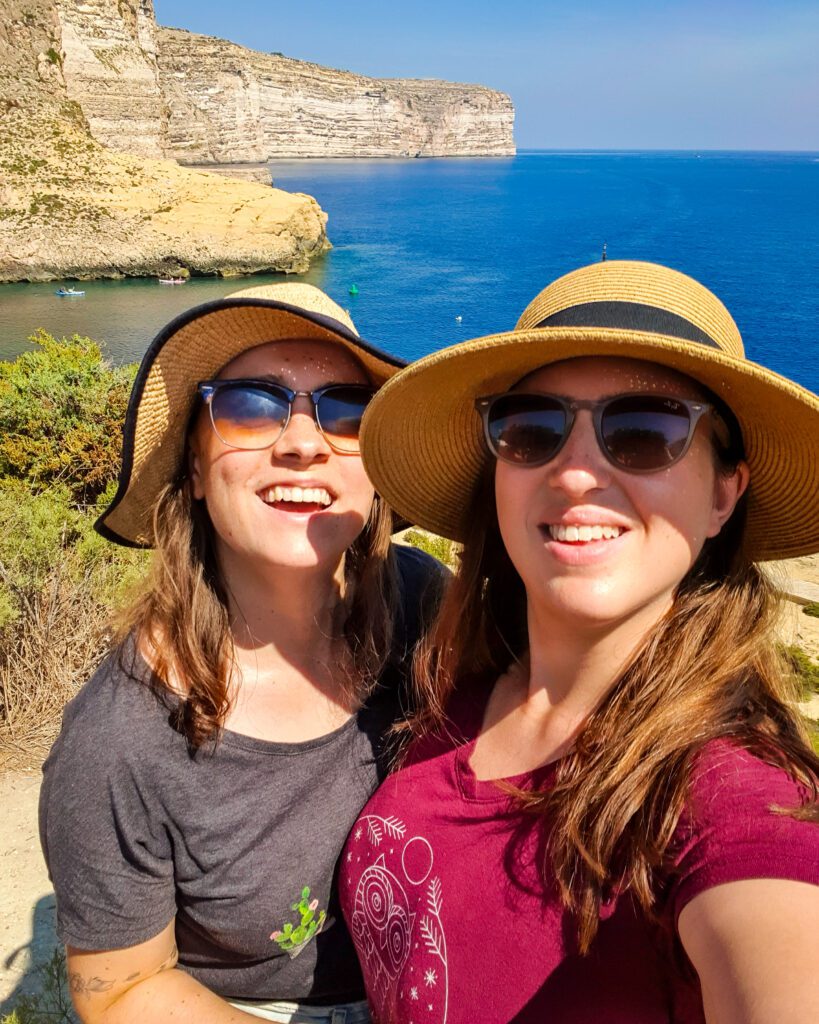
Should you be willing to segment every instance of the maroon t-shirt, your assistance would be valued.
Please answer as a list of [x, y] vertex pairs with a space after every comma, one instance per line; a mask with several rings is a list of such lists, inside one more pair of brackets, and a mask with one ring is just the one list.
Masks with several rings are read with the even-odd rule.
[[[786, 774], [725, 741], [715, 742], [704, 748], [693, 774], [689, 805], [675, 832], [673, 866], [658, 882], [660, 924], [649, 922], [628, 893], [602, 907], [600, 929], [588, 956], [577, 954], [575, 921], [562, 907], [555, 887], [543, 881], [545, 823], [521, 812], [495, 782], [477, 780], [468, 763], [484, 712], [482, 701], [473, 701], [471, 710], [454, 714], [446, 735], [428, 738], [414, 746], [408, 764], [384, 783], [362, 811], [345, 846], [341, 864], [341, 904], [361, 962], [374, 1019], [379, 1024], [659, 1024], [704, 1022], [699, 984], [680, 947], [675, 928], [680, 911], [699, 892], [725, 882], [763, 876], [819, 883], [819, 827], [771, 812], [770, 806], [796, 806], [805, 796]], [[522, 787], [548, 788], [554, 766], [509, 780]]]

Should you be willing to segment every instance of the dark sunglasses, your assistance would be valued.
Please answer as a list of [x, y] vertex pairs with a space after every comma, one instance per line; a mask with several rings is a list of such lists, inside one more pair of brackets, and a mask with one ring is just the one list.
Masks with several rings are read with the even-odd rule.
[[216, 434], [225, 445], [239, 450], [261, 450], [272, 446], [281, 437], [289, 422], [294, 401], [298, 396], [308, 397], [312, 404], [314, 420], [317, 428], [335, 451], [354, 454], [359, 451], [359, 430], [365, 410], [376, 390], [366, 385], [334, 384], [311, 391], [295, 391], [277, 383], [253, 379], [201, 381], [197, 390], [209, 408], [212, 426]]
[[499, 459], [515, 465], [534, 467], [545, 464], [556, 456], [568, 439], [578, 410], [590, 410], [599, 447], [611, 464], [630, 473], [651, 473], [665, 469], [680, 460], [687, 452], [699, 420], [708, 413], [719, 415], [712, 404], [653, 394], [625, 394], [598, 401], [570, 401], [554, 395], [531, 393], [508, 392], [477, 399], [475, 405], [483, 420], [485, 438], [490, 451]]

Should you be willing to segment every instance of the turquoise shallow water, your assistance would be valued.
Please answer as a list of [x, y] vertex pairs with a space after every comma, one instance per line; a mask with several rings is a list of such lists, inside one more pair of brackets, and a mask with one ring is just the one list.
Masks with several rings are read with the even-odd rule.
[[[510, 328], [533, 295], [553, 277], [599, 258], [604, 241], [610, 257], [661, 261], [701, 279], [725, 301], [739, 325], [751, 357], [819, 392], [819, 154], [704, 153], [521, 153], [515, 158], [387, 161], [293, 161], [272, 165], [273, 180], [283, 188], [314, 194], [329, 215], [328, 233], [335, 248], [306, 275], [350, 310], [363, 336], [409, 359], [468, 337]], [[158, 328], [183, 308], [253, 284], [283, 277], [261, 277], [241, 280], [196, 279], [176, 289], [141, 280], [84, 283], [85, 299], [57, 299], [54, 285], [0, 285], [0, 357], [11, 357], [26, 348], [26, 336], [39, 325], [57, 333], [84, 333], [105, 341], [113, 360], [138, 359]], [[359, 295], [347, 294], [353, 282]]]

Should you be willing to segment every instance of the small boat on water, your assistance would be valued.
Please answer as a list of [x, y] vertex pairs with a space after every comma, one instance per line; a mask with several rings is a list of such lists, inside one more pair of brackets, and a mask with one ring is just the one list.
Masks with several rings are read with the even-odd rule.
[[187, 278], [182, 277], [177, 278], [159, 278], [158, 281], [160, 284], [167, 285], [180, 285], [186, 283]]
[[81, 297], [85, 296], [85, 290], [77, 290], [72, 287], [66, 288], [61, 287], [60, 289], [56, 290], [55, 295], [62, 297]]

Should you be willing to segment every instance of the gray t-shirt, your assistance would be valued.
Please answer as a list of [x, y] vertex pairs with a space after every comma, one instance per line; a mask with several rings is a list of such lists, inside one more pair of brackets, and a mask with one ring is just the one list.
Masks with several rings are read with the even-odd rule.
[[397, 548], [406, 611], [393, 658], [368, 704], [340, 728], [318, 739], [297, 743], [268, 742], [224, 730], [217, 745], [190, 757], [185, 739], [170, 723], [174, 699], [158, 697], [149, 687], [150, 671], [130, 642], [109, 657], [65, 710], [62, 730], [46, 762], [40, 809], [41, 842], [57, 896], [58, 933], [64, 943], [85, 950], [128, 947], [158, 934], [175, 915], [180, 965], [212, 990], [228, 998], [289, 999], [326, 1004], [363, 998], [363, 984], [354, 949], [338, 907], [335, 883], [336, 862], [348, 831], [385, 771], [382, 736], [400, 710], [408, 650], [416, 638], [423, 597], [440, 579], [440, 567], [414, 549]]

